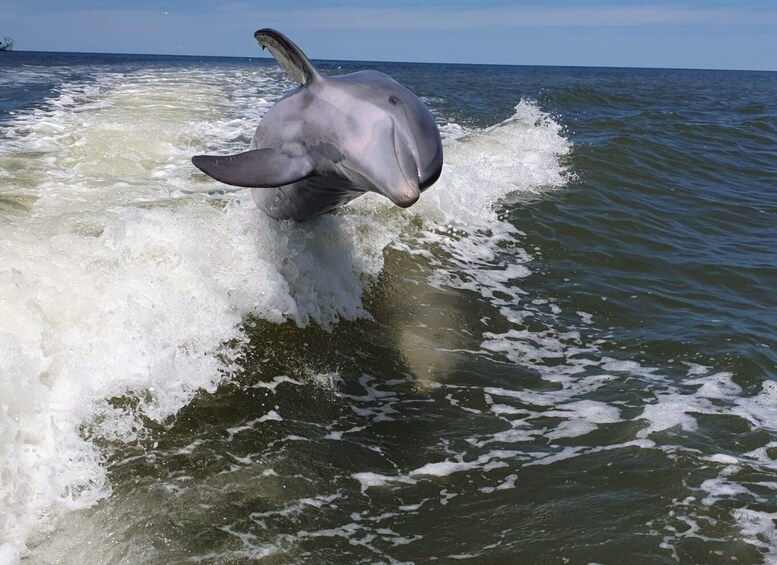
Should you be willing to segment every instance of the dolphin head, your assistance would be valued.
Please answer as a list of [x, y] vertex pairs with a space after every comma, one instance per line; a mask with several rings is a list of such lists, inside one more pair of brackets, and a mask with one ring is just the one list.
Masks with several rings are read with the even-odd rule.
[[375, 71], [363, 71], [349, 75], [328, 78], [348, 103], [339, 105], [345, 110], [343, 117], [346, 123], [346, 134], [341, 143], [345, 157], [342, 165], [347, 175], [358, 184], [385, 196], [401, 208], [409, 207], [417, 201], [421, 192], [433, 184], [440, 176], [443, 161], [442, 144], [438, 128], [429, 110], [418, 97], [386, 75]]

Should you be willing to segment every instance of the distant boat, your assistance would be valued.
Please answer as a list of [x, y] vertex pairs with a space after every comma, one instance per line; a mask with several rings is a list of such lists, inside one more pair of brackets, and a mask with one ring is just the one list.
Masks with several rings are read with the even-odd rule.
[[0, 51], [9, 51], [13, 50], [14, 40], [9, 37], [5, 36], [0, 39]]

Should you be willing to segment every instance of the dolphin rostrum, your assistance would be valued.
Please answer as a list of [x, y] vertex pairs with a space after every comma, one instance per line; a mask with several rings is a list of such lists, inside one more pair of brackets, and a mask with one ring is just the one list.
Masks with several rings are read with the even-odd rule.
[[421, 193], [440, 177], [443, 161], [442, 144], [438, 128], [429, 110], [419, 98], [385, 74], [370, 70], [329, 77], [320, 73], [297, 46], [282, 34], [272, 29], [260, 29], [254, 35], [259, 44], [270, 51], [280, 65], [300, 86], [283, 96], [265, 115], [258, 126], [248, 151], [229, 156], [199, 155], [192, 158], [194, 165], [215, 179], [230, 185], [253, 188], [252, 194], [257, 204], [272, 218], [303, 221], [331, 211], [368, 191], [381, 194], [403, 209], [415, 203]]

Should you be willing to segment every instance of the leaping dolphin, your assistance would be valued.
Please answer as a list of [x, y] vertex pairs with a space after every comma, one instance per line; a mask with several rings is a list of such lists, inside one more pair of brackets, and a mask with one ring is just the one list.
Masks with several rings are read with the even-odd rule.
[[385, 74], [370, 70], [339, 76], [328, 77], [320, 73], [297, 46], [281, 33], [272, 29], [260, 29], [254, 35], [259, 44], [270, 51], [280, 65], [300, 86], [289, 92], [270, 108], [258, 126], [248, 151], [230, 156], [197, 155], [191, 159], [194, 165], [215, 179], [230, 185], [253, 188], [252, 193], [257, 204], [272, 218], [303, 221], [331, 211], [368, 191], [380, 193], [404, 209], [415, 203], [421, 193], [440, 177], [443, 161], [442, 144], [438, 128], [429, 110], [419, 98]]

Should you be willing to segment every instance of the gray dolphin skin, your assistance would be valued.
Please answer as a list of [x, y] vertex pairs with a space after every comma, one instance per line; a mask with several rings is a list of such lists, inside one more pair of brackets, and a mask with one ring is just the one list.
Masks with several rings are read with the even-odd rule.
[[259, 44], [270, 51], [280, 65], [300, 86], [284, 95], [265, 115], [258, 126], [248, 151], [230, 156], [198, 155], [191, 159], [195, 166], [213, 178], [229, 185], [253, 188], [252, 194], [257, 204], [272, 218], [302, 221], [327, 213], [369, 191], [381, 194], [403, 209], [415, 203], [421, 193], [440, 177], [443, 161], [442, 144], [438, 128], [428, 108], [412, 93], [385, 74], [370, 70], [329, 77], [320, 73], [297, 46], [282, 34], [272, 29], [260, 29], [254, 35]]

